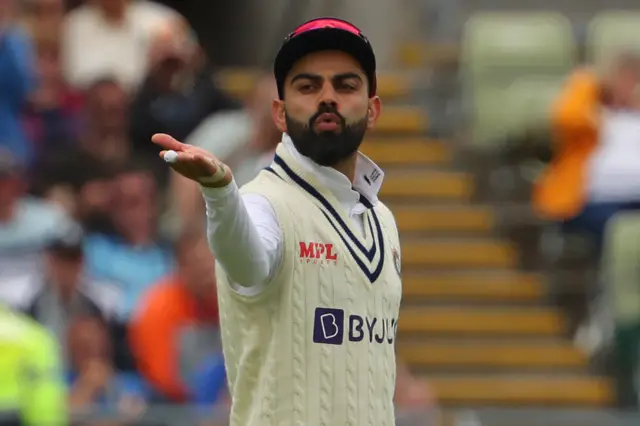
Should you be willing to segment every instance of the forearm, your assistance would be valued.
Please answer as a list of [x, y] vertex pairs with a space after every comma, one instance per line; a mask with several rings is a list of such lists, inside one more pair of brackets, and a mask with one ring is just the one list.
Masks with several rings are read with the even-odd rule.
[[209, 244], [218, 261], [233, 282], [247, 287], [266, 282], [270, 276], [272, 265], [268, 251], [263, 242], [259, 232], [250, 215], [239, 193], [236, 183], [233, 182], [224, 188], [203, 188], [202, 191], [205, 198]]

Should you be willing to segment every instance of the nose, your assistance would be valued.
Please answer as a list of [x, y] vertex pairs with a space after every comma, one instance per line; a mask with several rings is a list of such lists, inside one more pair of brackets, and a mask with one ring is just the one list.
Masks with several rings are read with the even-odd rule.
[[323, 86], [322, 90], [320, 94], [320, 105], [330, 106], [337, 107], [337, 94], [333, 86], [330, 82], [326, 82]]

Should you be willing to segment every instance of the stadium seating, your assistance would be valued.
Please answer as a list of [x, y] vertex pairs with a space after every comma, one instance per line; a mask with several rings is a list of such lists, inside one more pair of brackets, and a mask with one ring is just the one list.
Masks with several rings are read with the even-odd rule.
[[605, 247], [603, 258], [603, 281], [607, 283], [607, 288], [613, 310], [613, 315], [617, 323], [624, 325], [640, 323], [640, 269], [638, 264], [640, 259], [640, 214], [634, 213], [623, 213], [616, 216], [607, 227]]
[[611, 58], [611, 56], [622, 50], [629, 50], [640, 51], [640, 40], [637, 35], [637, 33], [640, 23], [640, 11], [616, 10], [599, 12], [589, 23], [586, 38], [586, 43], [587, 47], [586, 54], [588, 62], [594, 64], [601, 70]]
[[531, 81], [517, 80], [526, 77], [541, 77], [562, 78], [574, 66], [576, 47], [570, 23], [563, 15], [553, 12], [517, 13], [499, 12], [474, 14], [464, 26], [461, 57], [462, 88], [469, 106], [473, 131], [473, 143], [477, 148], [496, 149], [495, 144], [502, 143], [514, 126], [522, 123], [522, 108], [531, 109], [531, 106], [514, 105], [513, 99], [527, 93], [528, 105], [540, 105], [535, 89], [541, 86]]

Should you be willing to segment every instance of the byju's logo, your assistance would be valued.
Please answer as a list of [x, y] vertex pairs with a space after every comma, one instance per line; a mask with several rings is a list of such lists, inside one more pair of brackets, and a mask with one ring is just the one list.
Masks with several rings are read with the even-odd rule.
[[322, 344], [341, 345], [345, 339], [345, 334], [347, 335], [346, 340], [353, 343], [364, 342], [383, 344], [393, 344], [397, 331], [397, 322], [396, 318], [389, 318], [367, 317], [353, 314], [345, 318], [345, 313], [343, 309], [321, 308], [315, 308], [314, 323], [313, 342]]
[[320, 308], [316, 308], [315, 312], [314, 327], [314, 332], [313, 339], [314, 343], [319, 343], [337, 345], [341, 345], [343, 341], [344, 331], [344, 311], [340, 309]]

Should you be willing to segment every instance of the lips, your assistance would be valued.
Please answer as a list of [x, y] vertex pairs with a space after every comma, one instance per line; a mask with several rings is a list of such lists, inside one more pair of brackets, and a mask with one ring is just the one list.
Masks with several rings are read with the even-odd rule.
[[340, 119], [337, 115], [330, 113], [323, 113], [317, 118], [316, 123], [333, 123], [340, 124], [341, 120]]

